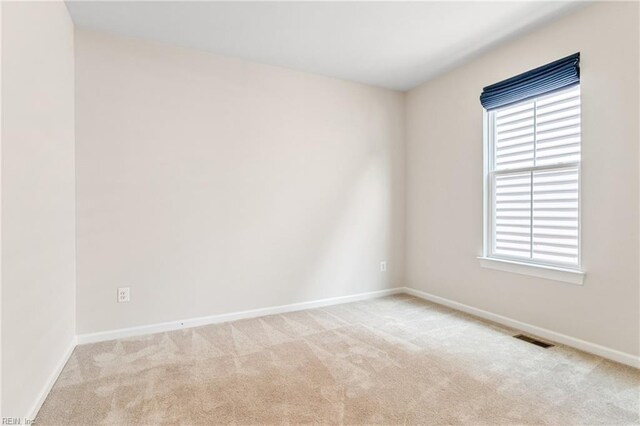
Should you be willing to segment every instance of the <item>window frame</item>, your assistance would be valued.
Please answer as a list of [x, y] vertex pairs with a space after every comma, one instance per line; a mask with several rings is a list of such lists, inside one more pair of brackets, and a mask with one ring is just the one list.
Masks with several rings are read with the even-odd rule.
[[[483, 108], [483, 232], [483, 255], [480, 259], [484, 261], [482, 266], [502, 270], [511, 269], [515, 272], [538, 276], [536, 273], [527, 273], [526, 269], [530, 267], [580, 274], [579, 284], [582, 283], [583, 268], [582, 261], [582, 149], [579, 161], [548, 165], [524, 167], [500, 170], [495, 170], [495, 115], [502, 107], [489, 110]], [[495, 207], [494, 202], [495, 186], [495, 177], [501, 175], [530, 172], [533, 186], [533, 172], [538, 171], [563, 170], [561, 169], [576, 169], [578, 177], [577, 264], [563, 263], [557, 263], [500, 254], [495, 254]], [[504, 106], [512, 107], [522, 104], [539, 101], [565, 91], [574, 90], [576, 86], [580, 89], [580, 97], [582, 101], [582, 92], [581, 83], [548, 92], [532, 98], [512, 103]], [[580, 110], [580, 143], [582, 148], [582, 104]], [[511, 268], [508, 264], [523, 265], [527, 268]], [[501, 264], [496, 266], [488, 265], [486, 261], [495, 261]], [[535, 116], [534, 112], [534, 135], [536, 131]], [[535, 136], [534, 138], [534, 156], [535, 154]], [[533, 247], [533, 238], [530, 243]], [[568, 282], [574, 282], [573, 278]]]

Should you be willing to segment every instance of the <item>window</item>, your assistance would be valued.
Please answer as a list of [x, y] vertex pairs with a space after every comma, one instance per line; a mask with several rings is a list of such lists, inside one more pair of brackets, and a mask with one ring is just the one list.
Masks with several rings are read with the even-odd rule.
[[488, 186], [486, 256], [495, 258], [553, 266], [580, 268], [580, 228], [579, 205], [581, 122], [580, 85], [573, 86], [487, 111], [487, 182]]
[[481, 265], [488, 267], [581, 284], [583, 275], [580, 269], [580, 198], [581, 129], [580, 53], [576, 53], [484, 88], [479, 100], [485, 110], [485, 245]]

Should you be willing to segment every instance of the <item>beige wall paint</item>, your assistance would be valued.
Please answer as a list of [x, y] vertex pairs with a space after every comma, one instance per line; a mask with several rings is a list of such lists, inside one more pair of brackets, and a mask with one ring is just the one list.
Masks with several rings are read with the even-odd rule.
[[[0, 204], [0, 418], [3, 417], [2, 392], [2, 325], [2, 243], [1, 245], [2, 237], [2, 209]], [[2, 66], [0, 62], [0, 176], [1, 178], [2, 162], [2, 122], [3, 124], [2, 115]], [[3, 55], [2, 42], [3, 38], [2, 36], [3, 30], [2, 19], [3, 2], [0, 1], [0, 61]], [[2, 198], [2, 185], [0, 179], [0, 202]]]
[[[380, 290], [402, 284], [404, 197], [403, 97], [400, 93], [195, 51], [76, 30], [76, 45], [78, 286], [77, 309], [79, 334]], [[116, 304], [116, 287], [131, 286], [131, 303]], [[380, 273], [379, 261], [388, 260], [388, 272]]]
[[73, 26], [63, 2], [2, 2], [2, 153], [1, 157], [2, 235], [2, 416], [23, 417], [29, 415], [73, 341], [75, 334], [75, 258], [74, 145], [74, 77]]
[[[407, 198], [406, 281], [409, 286], [439, 296], [631, 354], [640, 355], [639, 280], [639, 177], [638, 173], [639, 143], [639, 3], [600, 3], [588, 7], [543, 28], [493, 50], [479, 58], [409, 92], [406, 101], [407, 161]], [[582, 115], [583, 120], [582, 217], [583, 266], [587, 273], [583, 287], [574, 285], [481, 268], [475, 256], [482, 255], [482, 188], [483, 170], [482, 109], [478, 100], [482, 87], [570, 54], [581, 51]]]

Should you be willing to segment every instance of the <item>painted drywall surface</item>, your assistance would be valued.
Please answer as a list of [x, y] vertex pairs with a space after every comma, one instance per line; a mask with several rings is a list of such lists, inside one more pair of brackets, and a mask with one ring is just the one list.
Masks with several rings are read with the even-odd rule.
[[[640, 319], [638, 262], [639, 258], [639, 179], [638, 170], [639, 62], [638, 3], [600, 3], [588, 7], [524, 37], [509, 43], [408, 93], [406, 98], [407, 168], [406, 278], [408, 286], [439, 296], [631, 354], [639, 354]], [[581, 51], [582, 119], [582, 261], [587, 274], [583, 286], [574, 285], [481, 268], [476, 257], [482, 254], [483, 170], [482, 109], [478, 100], [482, 87], [567, 55]]]
[[[2, 321], [2, 246], [1, 242], [2, 240], [2, 232], [1, 234], [2, 226], [2, 214], [1, 203], [0, 206], [0, 418], [3, 417], [2, 398]], [[2, 67], [0, 62], [0, 177], [1, 177], [2, 153], [2, 78]], [[0, 61], [2, 57], [2, 18], [3, 2], [0, 2]], [[0, 181], [0, 201], [2, 196], [2, 186]]]
[[[77, 180], [77, 313], [79, 334], [348, 295], [401, 285], [404, 207], [403, 93], [390, 91], [170, 46], [76, 30]], [[116, 288], [131, 287], [131, 302], [116, 304]], [[387, 273], [379, 272], [382, 259], [388, 262]]]
[[73, 26], [63, 2], [3, 2], [2, 31], [2, 341], [2, 415], [8, 417], [23, 417], [28, 415], [64, 356], [75, 336], [75, 251], [74, 116], [74, 77]]

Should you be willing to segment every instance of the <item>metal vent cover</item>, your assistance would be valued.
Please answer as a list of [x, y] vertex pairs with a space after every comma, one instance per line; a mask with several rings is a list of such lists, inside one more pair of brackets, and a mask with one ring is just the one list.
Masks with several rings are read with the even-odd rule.
[[517, 334], [519, 335], [512, 336], [520, 340], [545, 348], [553, 347], [555, 345], [548, 343], [544, 342], [528, 336], [521, 334]]

